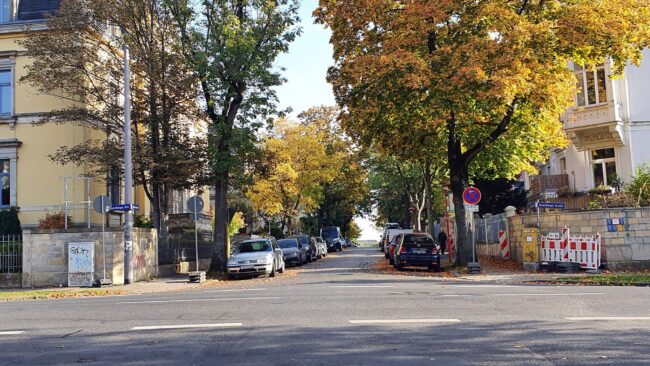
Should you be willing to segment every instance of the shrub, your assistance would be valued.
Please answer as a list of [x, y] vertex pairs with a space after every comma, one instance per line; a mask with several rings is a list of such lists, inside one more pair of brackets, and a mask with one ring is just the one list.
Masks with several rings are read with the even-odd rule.
[[153, 224], [152, 220], [148, 217], [142, 214], [135, 214], [134, 217], [134, 227], [139, 228], [153, 228]]
[[[45, 217], [40, 220], [38, 227], [41, 229], [65, 229], [65, 215], [63, 211], [58, 212], [50, 213], [46, 213]], [[72, 217], [68, 215], [68, 226], [70, 226], [74, 223]]]
[[634, 199], [636, 206], [646, 206], [650, 205], [650, 168], [646, 163], [637, 168], [636, 172], [632, 175], [632, 179], [630, 183], [626, 186], [626, 192]]
[[595, 195], [607, 195], [612, 193], [612, 188], [608, 186], [602, 185], [600, 185], [590, 190], [589, 191], [590, 194]]
[[18, 211], [13, 207], [7, 210], [0, 211], [0, 235], [20, 235], [22, 232], [21, 225], [18, 216]]

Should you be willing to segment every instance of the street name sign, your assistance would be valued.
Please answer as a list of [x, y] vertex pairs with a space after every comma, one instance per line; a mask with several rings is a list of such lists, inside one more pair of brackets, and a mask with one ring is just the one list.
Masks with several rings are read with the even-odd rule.
[[539, 208], [544, 208], [559, 209], [563, 209], [565, 208], [565, 204], [564, 203], [554, 202], [537, 202], [536, 205]]
[[123, 212], [130, 211], [138, 211], [140, 208], [138, 204], [119, 204], [115, 205], [112, 205], [110, 208], [111, 211], [125, 211]]

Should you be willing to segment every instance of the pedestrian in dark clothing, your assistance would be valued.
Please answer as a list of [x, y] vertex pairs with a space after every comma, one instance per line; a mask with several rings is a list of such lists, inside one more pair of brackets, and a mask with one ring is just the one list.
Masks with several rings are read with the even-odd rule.
[[439, 233], [438, 238], [438, 243], [442, 252], [440, 253], [444, 255], [446, 249], [447, 241], [447, 236], [445, 232], [441, 230]]

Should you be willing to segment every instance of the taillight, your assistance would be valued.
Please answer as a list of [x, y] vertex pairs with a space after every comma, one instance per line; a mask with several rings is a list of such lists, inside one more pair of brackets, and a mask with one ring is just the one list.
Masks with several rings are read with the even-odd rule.
[[438, 253], [438, 249], [435, 245], [432, 249], [431, 253], [433, 254], [437, 254]]
[[403, 246], [401, 247], [400, 248], [399, 253], [404, 253], [406, 252], [406, 248]]

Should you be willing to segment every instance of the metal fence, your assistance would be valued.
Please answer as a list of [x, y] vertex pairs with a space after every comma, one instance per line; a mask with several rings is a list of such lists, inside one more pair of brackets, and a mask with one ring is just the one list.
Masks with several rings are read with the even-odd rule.
[[476, 230], [475, 237], [477, 242], [486, 243], [499, 243], [498, 231], [507, 231], [507, 218], [505, 213], [497, 215], [485, 215], [485, 217], [481, 219], [475, 219], [475, 224]]
[[[176, 233], [170, 234], [168, 239], [169, 245], [169, 252], [174, 263], [189, 261], [194, 261], [196, 254], [194, 232], [185, 232], [183, 233]], [[198, 236], [199, 259], [206, 259], [211, 258], [212, 252], [212, 234], [209, 232], [200, 232]]]
[[0, 273], [22, 273], [22, 235], [0, 235]]

